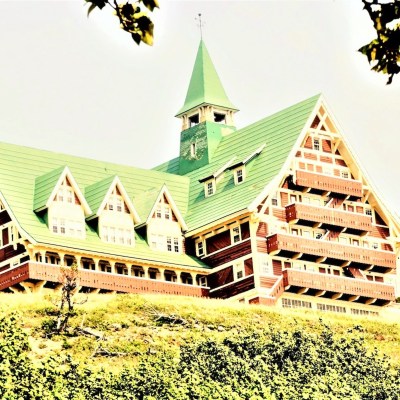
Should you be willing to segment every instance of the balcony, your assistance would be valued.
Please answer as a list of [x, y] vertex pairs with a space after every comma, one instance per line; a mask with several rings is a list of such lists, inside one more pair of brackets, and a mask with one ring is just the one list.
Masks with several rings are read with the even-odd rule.
[[[86, 288], [129, 293], [152, 293], [198, 297], [208, 296], [208, 288], [177, 283], [121, 275], [80, 269], [78, 273], [79, 285]], [[0, 273], [0, 291], [26, 280], [41, 281], [60, 283], [61, 275], [61, 266], [30, 262]]]
[[287, 290], [290, 290], [289, 286], [295, 289], [314, 289], [318, 291], [325, 291], [331, 298], [333, 294], [340, 294], [352, 296], [359, 296], [364, 299], [374, 299], [384, 301], [384, 305], [388, 301], [393, 301], [395, 298], [395, 291], [394, 286], [386, 284], [364, 280], [342, 277], [297, 270], [289, 269], [283, 271], [284, 284]]
[[309, 172], [301, 170], [296, 170], [295, 177], [295, 184], [299, 186], [307, 187], [324, 191], [348, 195], [358, 197], [362, 197], [362, 183], [358, 181], [354, 180], [337, 177], [326, 175], [321, 174], [313, 172]]
[[306, 255], [314, 257], [314, 261], [319, 258], [327, 258], [324, 262], [329, 263], [336, 264], [349, 261], [355, 265], [366, 266], [374, 265], [379, 267], [392, 268], [396, 268], [396, 257], [393, 252], [383, 251], [342, 244], [337, 242], [315, 239], [304, 238], [304, 237], [285, 234], [275, 234], [267, 237], [267, 252], [274, 255], [279, 253], [280, 256], [287, 257], [291, 257], [294, 255], [302, 257]]
[[238, 281], [231, 282], [221, 287], [215, 289], [211, 289], [209, 294], [211, 298], [219, 298], [223, 299], [231, 297], [248, 291], [254, 289], [255, 285], [254, 284], [254, 275], [249, 276], [244, 278]]
[[371, 217], [363, 214], [345, 211], [327, 207], [315, 206], [302, 203], [295, 203], [286, 206], [286, 218], [287, 222], [291, 222], [300, 221], [301, 225], [303, 221], [306, 226], [309, 222], [320, 223], [329, 226], [337, 226], [347, 228], [351, 231], [372, 232], [372, 222]]
[[242, 257], [251, 253], [251, 244], [250, 237], [244, 240], [211, 253], [202, 258], [202, 261], [211, 266], [214, 267], [230, 262], [238, 258]]

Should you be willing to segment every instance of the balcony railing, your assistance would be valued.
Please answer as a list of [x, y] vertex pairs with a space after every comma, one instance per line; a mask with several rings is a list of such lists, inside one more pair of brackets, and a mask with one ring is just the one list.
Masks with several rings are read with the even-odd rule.
[[300, 203], [294, 203], [286, 206], [286, 218], [287, 222], [295, 220], [304, 220], [343, 227], [368, 232], [372, 231], [372, 222], [371, 217], [363, 214], [339, 210], [335, 208], [316, 206]]
[[361, 296], [374, 299], [387, 300], [391, 301], [395, 299], [395, 291], [394, 286], [381, 283], [349, 278], [296, 270], [289, 269], [283, 271], [284, 282], [285, 288], [289, 285], [304, 288], [323, 290], [330, 292]]
[[[208, 296], [208, 288], [204, 287], [183, 284], [135, 277], [124, 275], [112, 274], [103, 272], [84, 270], [79, 269], [78, 273], [79, 285], [94, 289], [101, 289], [129, 293], [153, 293], [201, 297]], [[0, 274], [0, 290], [29, 279], [59, 283], [61, 282], [61, 267], [56, 265], [29, 262], [20, 266], [5, 271]]]
[[309, 172], [301, 170], [296, 170], [295, 177], [295, 181], [296, 185], [313, 188], [325, 191], [329, 191], [331, 192], [345, 194], [358, 197], [362, 197], [362, 183], [358, 181], [354, 180], [337, 177], [326, 175], [321, 174], [313, 172]]
[[275, 234], [267, 237], [267, 249], [268, 253], [276, 253], [280, 251], [284, 251], [292, 253], [300, 253], [312, 255], [319, 257], [324, 257], [367, 265], [374, 265], [383, 267], [396, 268], [396, 257], [393, 252], [383, 251], [342, 244], [337, 242], [328, 241], [320, 239], [310, 239], [299, 236], [284, 234]]

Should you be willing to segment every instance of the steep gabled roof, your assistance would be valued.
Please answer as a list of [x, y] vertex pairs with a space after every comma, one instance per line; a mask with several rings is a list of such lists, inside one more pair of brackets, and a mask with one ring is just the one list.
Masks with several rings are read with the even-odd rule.
[[212, 62], [203, 40], [201, 40], [199, 46], [192, 74], [189, 86], [184, 104], [178, 112], [176, 116], [179, 116], [184, 113], [203, 104], [209, 104], [237, 111], [238, 109], [231, 103], [226, 94], [216, 70]]
[[66, 178], [71, 184], [75, 194], [78, 197], [86, 215], [91, 215], [91, 210], [71, 172], [67, 166], [56, 168], [56, 169], [35, 179], [34, 211], [38, 212], [47, 208], [53, 200], [56, 195], [59, 187]]
[[101, 213], [104, 209], [107, 202], [113, 190], [117, 188], [121, 194], [128, 209], [133, 218], [135, 224], [140, 223], [140, 218], [134, 206], [118, 176], [114, 175], [116, 176], [111, 176], [86, 188], [85, 191], [85, 196], [87, 200], [93, 211], [93, 213], [88, 219], [100, 216]]
[[147, 193], [147, 195], [143, 197], [147, 204], [146, 211], [147, 209], [147, 217], [144, 221], [143, 225], [148, 224], [152, 216], [156, 210], [158, 204], [164, 195], [168, 202], [171, 207], [172, 211], [175, 215], [183, 231], [187, 231], [187, 226], [185, 221], [180, 211], [171, 194], [166, 185], [164, 185], [161, 189], [157, 194], [153, 191], [152, 193]]

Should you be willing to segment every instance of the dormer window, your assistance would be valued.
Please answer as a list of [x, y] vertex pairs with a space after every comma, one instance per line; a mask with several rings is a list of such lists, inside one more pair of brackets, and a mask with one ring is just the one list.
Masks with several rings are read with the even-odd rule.
[[206, 182], [205, 183], [205, 196], [208, 197], [214, 195], [216, 191], [215, 179], [213, 179]]
[[245, 172], [244, 167], [240, 167], [234, 171], [234, 177], [236, 186], [237, 185], [243, 182], [245, 178]]
[[226, 123], [226, 114], [214, 112], [214, 122], [224, 124]]
[[155, 218], [157, 219], [172, 220], [172, 211], [171, 207], [164, 197], [157, 205], [154, 215]]
[[198, 124], [199, 124], [199, 115], [198, 113], [188, 117], [189, 123], [189, 127], [192, 127]]
[[108, 203], [107, 201], [106, 209], [110, 211], [121, 212], [127, 212], [122, 196], [114, 192], [109, 198]]

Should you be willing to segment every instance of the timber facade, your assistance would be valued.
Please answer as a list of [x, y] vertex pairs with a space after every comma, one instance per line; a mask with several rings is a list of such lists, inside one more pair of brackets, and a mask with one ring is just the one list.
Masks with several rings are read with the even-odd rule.
[[0, 208], [0, 290], [10, 292], [35, 292], [61, 289], [65, 272], [74, 264], [78, 267], [78, 291], [85, 292], [157, 293], [227, 299], [249, 303], [367, 315], [375, 315], [399, 296], [400, 223], [382, 202], [358, 163], [321, 95], [315, 96], [239, 130], [234, 126], [234, 115], [238, 110], [227, 97], [203, 41], [201, 40], [185, 101], [177, 116], [183, 121], [179, 156], [151, 170], [146, 170], [1, 143]]

